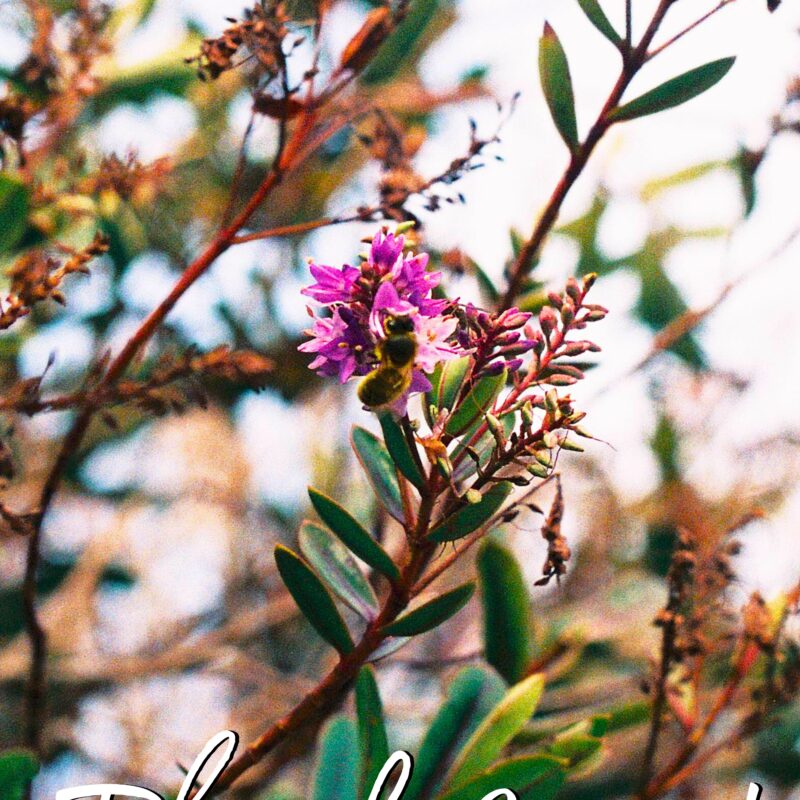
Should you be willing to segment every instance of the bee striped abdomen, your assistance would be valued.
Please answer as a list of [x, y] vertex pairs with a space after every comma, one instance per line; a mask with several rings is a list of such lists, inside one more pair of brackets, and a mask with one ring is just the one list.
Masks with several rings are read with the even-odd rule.
[[413, 323], [409, 318], [393, 317], [386, 321], [387, 338], [376, 347], [378, 362], [377, 368], [362, 379], [357, 390], [358, 397], [365, 406], [375, 408], [389, 405], [397, 400], [410, 386], [417, 349], [417, 344], [413, 332]]
[[411, 371], [392, 367], [382, 366], [363, 378], [358, 387], [357, 392], [359, 398], [364, 405], [373, 408], [390, 404], [400, 397], [409, 387], [411, 379]]

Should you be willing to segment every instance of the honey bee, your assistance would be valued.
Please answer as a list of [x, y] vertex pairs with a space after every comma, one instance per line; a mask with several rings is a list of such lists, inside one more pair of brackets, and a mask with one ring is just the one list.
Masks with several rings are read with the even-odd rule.
[[378, 408], [390, 405], [400, 397], [408, 388], [411, 382], [414, 362], [417, 350], [413, 321], [408, 316], [389, 316], [384, 323], [385, 339], [377, 345], [376, 350], [379, 364], [377, 368], [363, 378], [358, 385], [357, 394], [362, 403], [369, 408]]

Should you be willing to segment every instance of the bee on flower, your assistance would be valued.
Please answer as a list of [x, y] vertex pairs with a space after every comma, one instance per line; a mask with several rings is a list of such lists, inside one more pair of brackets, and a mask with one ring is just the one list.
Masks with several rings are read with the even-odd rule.
[[329, 316], [320, 316], [310, 310], [315, 323], [306, 332], [311, 339], [298, 347], [301, 351], [316, 354], [309, 367], [322, 375], [336, 377], [343, 383], [354, 377], [361, 377], [358, 394], [365, 406], [372, 409], [389, 408], [404, 415], [409, 395], [431, 389], [429, 378], [438, 363], [465, 355], [455, 336], [459, 323], [449, 301], [430, 296], [441, 280], [441, 273], [427, 270], [428, 255], [406, 253], [404, 236], [381, 230], [374, 237], [368, 254], [359, 267], [347, 265], [337, 268], [312, 262], [309, 267], [316, 282], [301, 291], [329, 312]]

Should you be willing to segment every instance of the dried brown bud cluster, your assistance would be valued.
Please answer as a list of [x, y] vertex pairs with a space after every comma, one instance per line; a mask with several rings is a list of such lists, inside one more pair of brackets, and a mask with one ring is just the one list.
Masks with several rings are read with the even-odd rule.
[[554, 576], [558, 583], [562, 575], [566, 574], [566, 565], [571, 556], [571, 550], [561, 530], [564, 508], [563, 494], [560, 479], [556, 477], [556, 490], [550, 511], [541, 529], [542, 536], [547, 542], [548, 547], [547, 556], [542, 569], [543, 577], [534, 583], [538, 586], [547, 585]]
[[[107, 365], [107, 358], [95, 364], [87, 382], [89, 387], [77, 393], [43, 398], [40, 391], [44, 375], [18, 382], [0, 400], [0, 410], [12, 410], [30, 415], [50, 410], [61, 410], [76, 407], [91, 407], [103, 411], [119, 405], [132, 405], [143, 411], [159, 416], [171, 412], [182, 412], [189, 404], [206, 405], [206, 397], [200, 379], [216, 378], [257, 390], [263, 388], [275, 364], [270, 359], [252, 350], [232, 350], [224, 345], [206, 353], [198, 353], [190, 350], [177, 359], [165, 355], [145, 379], [126, 379], [113, 384], [103, 384], [101, 380]], [[114, 427], [114, 420], [106, 414], [105, 421]], [[99, 389], [92, 386], [95, 382], [99, 382]]]
[[146, 164], [141, 163], [135, 153], [128, 153], [123, 159], [115, 154], [103, 158], [97, 170], [81, 182], [80, 189], [87, 194], [101, 194], [105, 192], [113, 192], [123, 199], [135, 199], [142, 195], [149, 196], [159, 189], [172, 167], [171, 161], [165, 157]]
[[[283, 42], [289, 31], [287, 24], [290, 20], [285, 3], [266, 0], [255, 5], [246, 11], [244, 21], [228, 18], [231, 25], [219, 37], [205, 39], [201, 44], [199, 54], [186, 59], [186, 63], [196, 63], [199, 77], [204, 80], [217, 78], [223, 73], [242, 64], [251, 58], [256, 60], [261, 75], [269, 81], [285, 71], [285, 58], [282, 48]], [[238, 55], [238, 63], [233, 59]]]
[[60, 288], [62, 282], [68, 275], [76, 273], [89, 274], [88, 264], [92, 259], [106, 252], [108, 248], [108, 241], [100, 234], [96, 234], [94, 240], [86, 247], [81, 250], [73, 252], [66, 260], [61, 261], [40, 251], [31, 251], [23, 255], [8, 271], [11, 282], [10, 289], [4, 303], [0, 303], [0, 329], [5, 329], [21, 318], [27, 315], [35, 304], [51, 298], [62, 305], [66, 302]]

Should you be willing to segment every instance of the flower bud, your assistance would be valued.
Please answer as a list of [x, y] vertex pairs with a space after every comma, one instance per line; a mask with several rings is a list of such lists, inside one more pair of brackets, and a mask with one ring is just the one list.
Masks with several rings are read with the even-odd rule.
[[594, 284], [598, 276], [595, 272], [586, 274], [583, 279], [583, 283], [584, 293], [589, 291]]
[[522, 355], [530, 351], [533, 347], [533, 342], [529, 340], [523, 340], [515, 344], [510, 344], [500, 348], [499, 354], [506, 356], [517, 356]]
[[539, 323], [545, 337], [549, 337], [550, 333], [554, 330], [557, 324], [557, 317], [552, 307], [546, 306], [541, 309], [539, 316]]
[[496, 321], [506, 330], [516, 329], [524, 325], [532, 316], [529, 312], [521, 312], [515, 307], [509, 309], [501, 314]]
[[521, 338], [521, 333], [518, 331], [509, 331], [499, 335], [495, 339], [495, 345], [499, 347], [502, 346], [512, 344]]
[[545, 478], [549, 475], [549, 470], [541, 464], [534, 462], [526, 465], [526, 470], [531, 474], [539, 478]]
[[506, 363], [502, 359], [497, 361], [494, 361], [487, 365], [481, 372], [481, 376], [497, 376], [501, 374], [506, 367]]
[[578, 382], [578, 378], [563, 374], [555, 374], [547, 378], [546, 381], [549, 385], [561, 387], [570, 386], [575, 384]]
[[534, 420], [533, 413], [533, 409], [530, 401], [526, 401], [520, 409], [521, 416], [523, 421], [523, 424], [529, 427], [532, 426]]
[[571, 277], [568, 281], [565, 289], [566, 293], [573, 301], [577, 305], [580, 303], [582, 292], [580, 287], [576, 279]]
[[480, 503], [483, 498], [481, 493], [477, 489], [471, 488], [466, 491], [464, 496], [467, 502], [474, 505]]
[[551, 413], [556, 413], [558, 410], [558, 406], [559, 400], [558, 395], [555, 389], [551, 389], [544, 395], [544, 402], [546, 410]]

